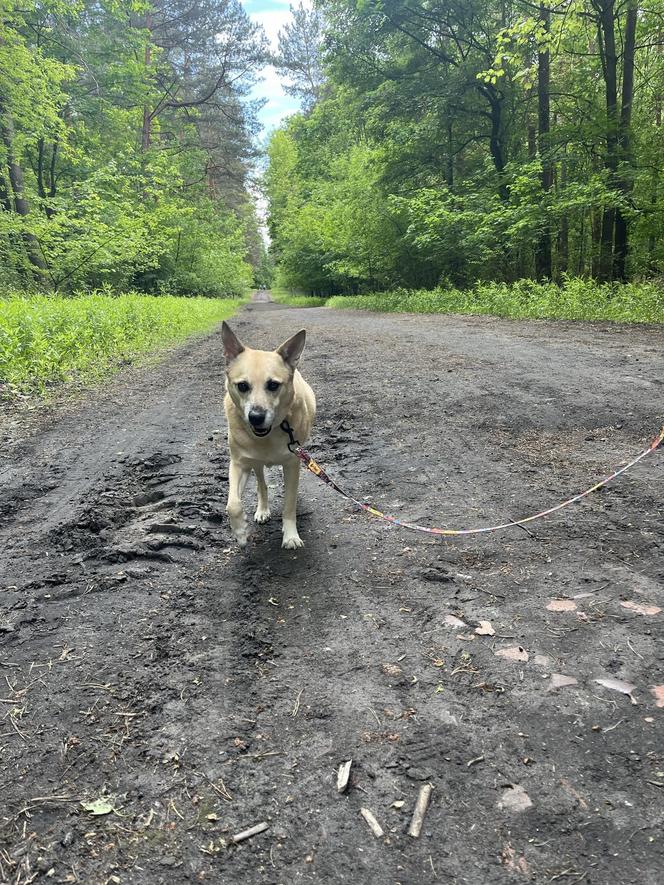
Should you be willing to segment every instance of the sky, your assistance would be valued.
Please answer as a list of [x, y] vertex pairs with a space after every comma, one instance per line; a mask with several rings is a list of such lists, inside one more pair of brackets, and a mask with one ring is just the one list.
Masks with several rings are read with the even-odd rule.
[[[265, 135], [279, 124], [283, 118], [298, 110], [297, 100], [285, 94], [281, 85], [280, 79], [273, 67], [269, 66], [262, 71], [262, 81], [253, 89], [252, 96], [256, 98], [267, 98], [267, 103], [259, 115]], [[277, 50], [278, 40], [278, 33], [290, 19], [289, 4], [297, 0], [242, 0], [244, 7], [252, 20], [262, 25], [273, 49]]]

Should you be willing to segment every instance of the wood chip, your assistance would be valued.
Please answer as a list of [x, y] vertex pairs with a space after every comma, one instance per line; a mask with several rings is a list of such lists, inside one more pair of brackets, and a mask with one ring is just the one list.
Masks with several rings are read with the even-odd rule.
[[550, 601], [546, 608], [548, 611], [561, 612], [576, 611], [577, 606], [573, 599], [555, 599]]
[[651, 693], [655, 699], [657, 707], [664, 707], [664, 685], [655, 685], [651, 687]]
[[555, 673], [551, 675], [550, 686], [551, 690], [579, 684], [576, 678], [562, 674], [557, 674]]
[[384, 835], [384, 831], [373, 814], [369, 809], [362, 807], [360, 810], [361, 815], [367, 823], [376, 838], [380, 838]]
[[349, 781], [350, 772], [352, 764], [352, 758], [340, 765], [337, 778], [337, 789], [339, 793], [343, 793], [347, 788]]
[[621, 601], [620, 604], [623, 608], [629, 609], [637, 614], [648, 616], [653, 616], [659, 614], [662, 610], [660, 606], [641, 604], [634, 601]]
[[496, 632], [489, 621], [480, 621], [479, 626], [475, 629], [475, 633], [479, 635], [494, 636]]
[[597, 683], [608, 689], [622, 693], [630, 697], [632, 704], [636, 705], [637, 702], [632, 693], [636, 690], [636, 686], [625, 681], [612, 677], [604, 677], [593, 680]]
[[421, 831], [433, 788], [431, 784], [425, 784], [420, 789], [418, 797], [408, 831], [409, 835], [414, 838], [419, 838]]
[[514, 647], [501, 648], [495, 651], [496, 656], [502, 657], [509, 661], [518, 662], [526, 662], [530, 659], [528, 653], [522, 646], [516, 646]]
[[231, 837], [231, 841], [237, 844], [265, 831], [269, 828], [269, 824], [266, 822], [262, 822]]
[[466, 627], [467, 625], [464, 621], [455, 616], [449, 614], [445, 616], [444, 622], [445, 624], [455, 629]]

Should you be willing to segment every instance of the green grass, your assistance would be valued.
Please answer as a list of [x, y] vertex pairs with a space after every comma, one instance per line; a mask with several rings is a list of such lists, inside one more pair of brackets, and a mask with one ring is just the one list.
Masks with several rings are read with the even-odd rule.
[[279, 288], [275, 288], [271, 290], [271, 296], [275, 302], [295, 307], [321, 307], [326, 306], [328, 299], [324, 297], [310, 296], [299, 293], [293, 293], [288, 290]]
[[158, 297], [130, 293], [121, 295], [93, 294], [67, 298], [56, 296], [11, 294], [0, 297], [0, 392], [11, 395], [21, 391], [43, 393], [51, 384], [75, 380], [92, 380], [103, 376], [125, 359], [178, 342], [196, 333], [204, 332], [234, 313], [242, 300], [206, 298]]
[[440, 288], [432, 291], [399, 289], [395, 291], [354, 296], [336, 296], [327, 300], [327, 306], [342, 309], [360, 309], [389, 312], [484, 314], [514, 318], [546, 318], [580, 320], [604, 320], [635, 323], [664, 323], [664, 286], [653, 282], [604, 285], [581, 279], [570, 279], [562, 287], [523, 279], [513, 284], [493, 283], [478, 283], [472, 289], [465, 291], [452, 288]]

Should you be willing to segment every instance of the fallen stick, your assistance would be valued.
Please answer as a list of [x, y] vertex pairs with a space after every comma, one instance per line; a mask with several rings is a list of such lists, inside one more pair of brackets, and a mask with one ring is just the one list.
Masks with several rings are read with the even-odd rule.
[[376, 838], [380, 838], [384, 835], [384, 831], [370, 810], [363, 807], [360, 810], [361, 815], [367, 823]]
[[338, 771], [337, 782], [337, 789], [339, 793], [343, 793], [346, 789], [348, 785], [352, 761], [352, 759], [341, 764]]
[[431, 796], [432, 788], [431, 784], [425, 784], [420, 789], [418, 797], [408, 831], [409, 835], [414, 838], [418, 838], [420, 836], [425, 814], [427, 810]]
[[254, 836], [263, 832], [269, 828], [269, 824], [266, 822], [262, 822], [231, 837], [231, 841], [236, 844], [246, 840]]

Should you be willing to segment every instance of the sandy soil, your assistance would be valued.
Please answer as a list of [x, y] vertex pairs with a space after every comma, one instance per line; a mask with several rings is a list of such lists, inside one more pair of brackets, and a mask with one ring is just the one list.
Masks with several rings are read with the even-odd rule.
[[[130, 368], [76, 403], [5, 418], [0, 482], [0, 881], [76, 883], [351, 883], [355, 885], [524, 882], [659, 883], [664, 869], [664, 714], [651, 687], [664, 684], [663, 619], [664, 597], [664, 455], [659, 451], [612, 487], [559, 516], [531, 527], [460, 541], [442, 541], [391, 528], [353, 509], [310, 475], [302, 478], [300, 506], [304, 551], [281, 551], [279, 519], [257, 529], [246, 553], [232, 541], [224, 513], [227, 474], [220, 337], [217, 333], [184, 346], [151, 368]], [[411, 519], [458, 528], [527, 515], [581, 490], [645, 446], [664, 420], [662, 330], [608, 325], [296, 310], [265, 303], [248, 306], [234, 322], [253, 346], [273, 346], [304, 325], [310, 335], [302, 371], [317, 393], [320, 411], [311, 450], [349, 489]], [[406, 834], [419, 788], [430, 782], [434, 792], [419, 840]], [[263, 820], [270, 828], [237, 846], [229, 837]], [[349, 791], [336, 793], [337, 767], [353, 759]], [[385, 832], [377, 839], [359, 814], [370, 808]], [[598, 683], [597, 678], [633, 684], [632, 696]], [[275, 472], [269, 478], [279, 515], [281, 484]], [[557, 689], [553, 673], [578, 680]]]

